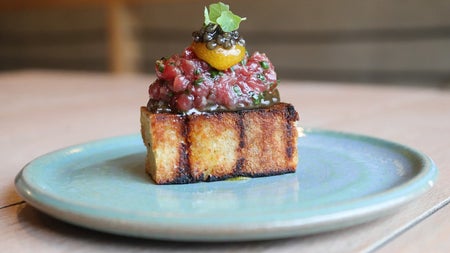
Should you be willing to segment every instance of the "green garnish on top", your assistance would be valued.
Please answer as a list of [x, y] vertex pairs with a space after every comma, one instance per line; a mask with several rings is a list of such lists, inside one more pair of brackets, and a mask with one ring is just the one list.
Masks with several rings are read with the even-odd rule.
[[241, 21], [246, 20], [246, 17], [242, 18], [232, 13], [229, 9], [229, 5], [228, 5], [221, 2], [209, 5], [209, 10], [205, 6], [204, 12], [205, 22], [205, 26], [211, 23], [219, 25], [224, 32], [231, 32], [238, 29]]

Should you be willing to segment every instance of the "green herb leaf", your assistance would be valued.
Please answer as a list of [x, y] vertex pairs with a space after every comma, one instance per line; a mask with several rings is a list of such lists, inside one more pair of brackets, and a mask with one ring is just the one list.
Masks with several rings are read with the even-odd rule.
[[261, 67], [265, 70], [269, 69], [269, 67], [270, 67], [268, 62], [264, 61], [260, 61], [259, 64], [260, 62]]
[[158, 71], [162, 73], [163, 71], [164, 73], [165, 67], [165, 66], [162, 59], [161, 60], [157, 60], [156, 63], [157, 69], [158, 67]]
[[255, 76], [259, 79], [259, 80], [264, 81], [266, 80], [265, 76], [263, 75], [265, 74], [259, 73]]
[[242, 92], [241, 88], [239, 86], [235, 85], [233, 86], [233, 90], [238, 96], [242, 96], [243, 93]]
[[230, 32], [238, 29], [241, 21], [246, 20], [246, 18], [242, 18], [232, 13], [229, 9], [229, 5], [219, 2], [220, 3], [210, 4], [209, 9], [205, 6], [204, 13], [205, 21], [205, 25], [212, 23], [217, 24], [221, 27], [224, 32]]
[[225, 4], [224, 4], [221, 2], [218, 3], [209, 5], [209, 19], [214, 23], [216, 22], [218, 18], [222, 15], [223, 12], [230, 12], [229, 9], [229, 5]]
[[254, 105], [260, 105], [263, 97], [260, 93], [259, 95], [255, 95], [252, 97]]
[[216, 78], [214, 77], [221, 76], [223, 73], [222, 72], [214, 69], [210, 69], [212, 70], [209, 70], [210, 76], [212, 78]]
[[230, 32], [238, 29], [241, 21], [241, 18], [230, 11], [226, 11], [228, 12], [222, 12], [222, 14], [217, 20], [217, 22], [221, 27], [224, 32]]
[[212, 23], [210, 17], [209, 18], [209, 13], [207, 8], [205, 5], [204, 12], [204, 17], [205, 19], [204, 24], [207, 25], [210, 23]]
[[194, 81], [194, 86], [198, 86], [205, 80], [201, 77], [199, 78]]

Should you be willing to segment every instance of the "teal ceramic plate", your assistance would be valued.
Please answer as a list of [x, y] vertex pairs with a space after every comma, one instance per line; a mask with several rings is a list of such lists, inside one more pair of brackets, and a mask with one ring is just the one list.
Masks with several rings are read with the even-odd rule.
[[305, 131], [305, 136], [299, 139], [300, 162], [296, 173], [260, 178], [180, 185], [155, 185], [144, 172], [145, 150], [139, 135], [116, 137], [74, 146], [45, 155], [32, 161], [16, 177], [16, 190], [31, 205], [59, 219], [92, 229], [123, 235], [157, 239], [192, 241], [230, 241], [271, 239], [303, 235], [339, 229], [373, 220], [394, 211], [401, 211], [401, 207], [430, 188], [436, 178], [437, 170], [432, 161], [422, 153], [396, 143], [365, 136], [313, 129]]

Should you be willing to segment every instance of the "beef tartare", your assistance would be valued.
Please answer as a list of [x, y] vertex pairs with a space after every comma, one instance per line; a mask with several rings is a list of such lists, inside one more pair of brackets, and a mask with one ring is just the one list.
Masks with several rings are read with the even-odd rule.
[[181, 55], [174, 55], [169, 58], [163, 58], [157, 61], [155, 69], [158, 79], [149, 86], [149, 95], [148, 110], [156, 112], [160, 111], [178, 113], [190, 113], [198, 111], [235, 110], [263, 107], [279, 102], [279, 94], [277, 88], [277, 77], [273, 65], [265, 54], [257, 52], [250, 56], [246, 54], [243, 60], [228, 69], [223, 71], [213, 68], [206, 62], [198, 58], [193, 51], [192, 47], [187, 47]]

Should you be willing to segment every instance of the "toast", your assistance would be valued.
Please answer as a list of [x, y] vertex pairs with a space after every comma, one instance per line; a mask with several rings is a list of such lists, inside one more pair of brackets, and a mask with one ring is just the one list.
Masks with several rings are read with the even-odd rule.
[[295, 123], [299, 117], [293, 106], [286, 103], [279, 103], [269, 107], [236, 111], [221, 111], [187, 115], [166, 113], [152, 113], [145, 107], [141, 107], [141, 133], [147, 150], [146, 165], [146, 171], [157, 184], [177, 184], [207, 181], [216, 181], [239, 176], [256, 177], [282, 174], [295, 172], [298, 160], [297, 141], [298, 134]]

